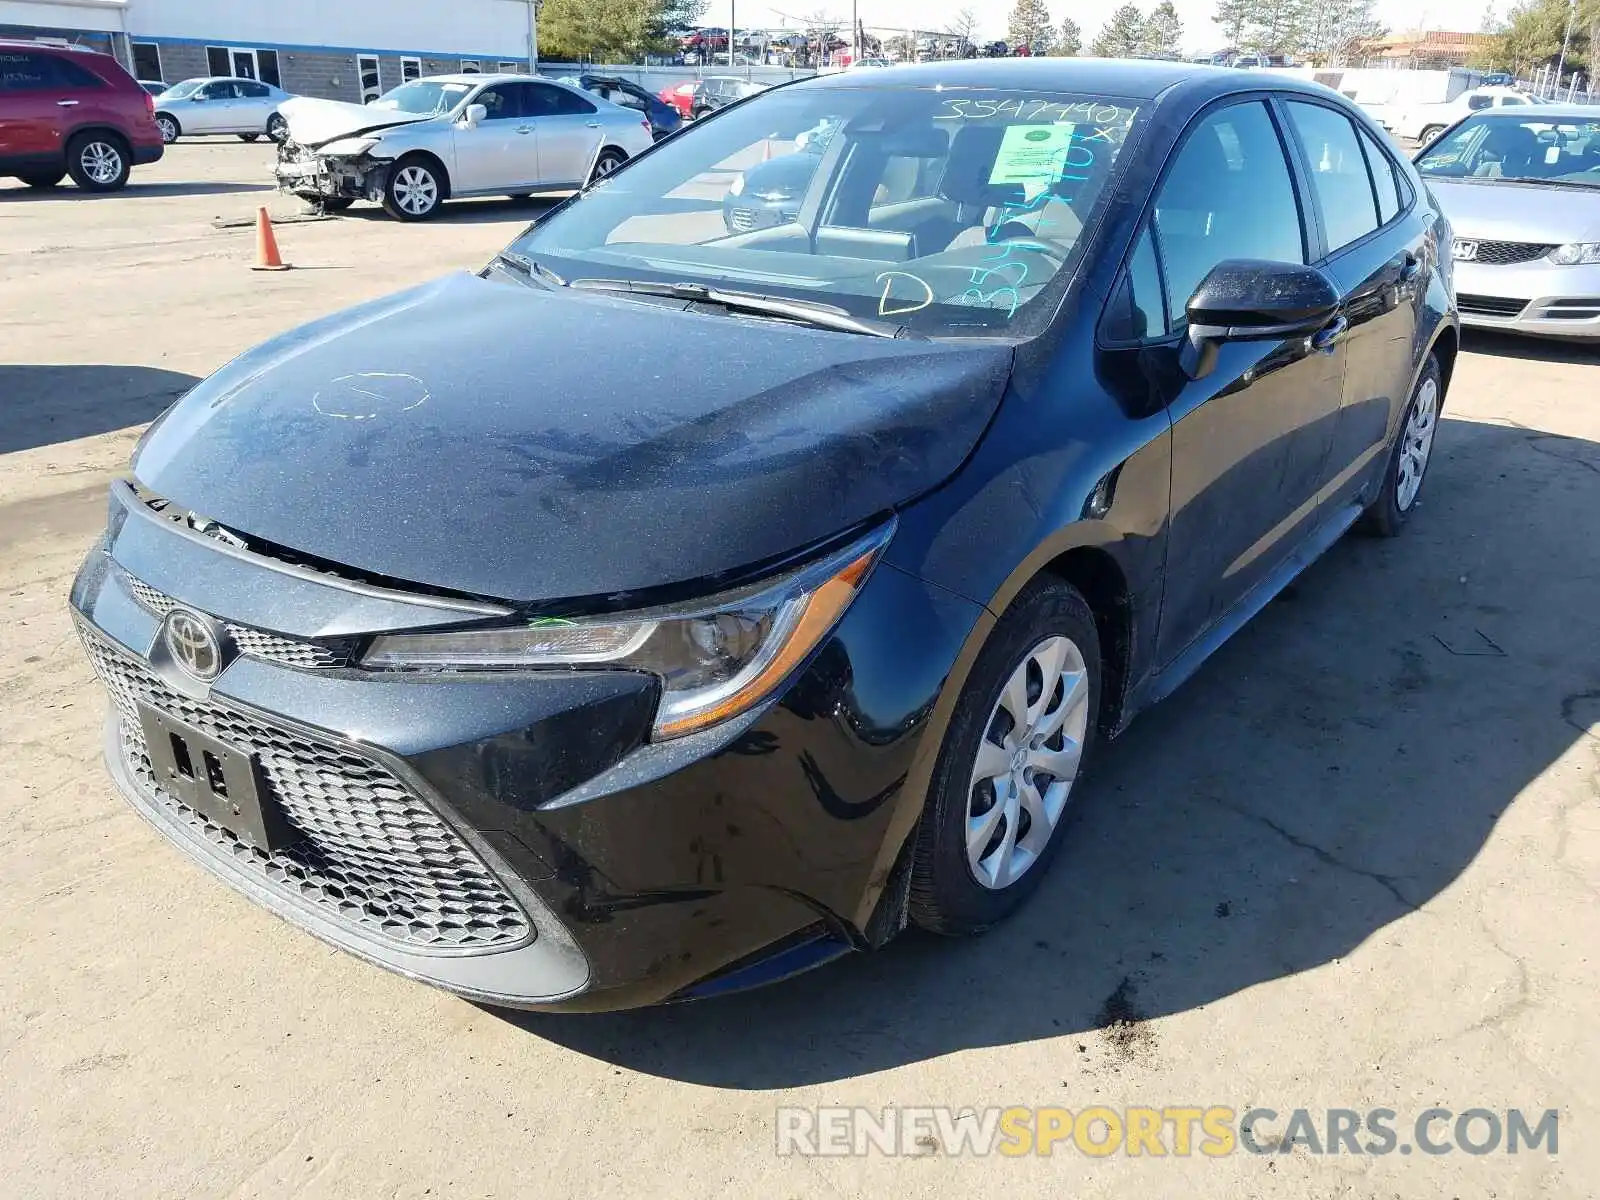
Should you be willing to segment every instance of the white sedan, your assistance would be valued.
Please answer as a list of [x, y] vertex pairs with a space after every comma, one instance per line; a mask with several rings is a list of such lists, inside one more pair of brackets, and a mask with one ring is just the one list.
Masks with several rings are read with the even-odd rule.
[[526, 75], [465, 75], [434, 76], [403, 84], [367, 106], [299, 97], [283, 107], [289, 137], [281, 148], [276, 173], [280, 189], [337, 212], [362, 199], [380, 203], [398, 220], [421, 220], [434, 216], [447, 198], [490, 195], [524, 196], [539, 191], [575, 189], [607, 174], [654, 143], [650, 124], [638, 111], [615, 105], [575, 87]]
[[252, 79], [233, 77], [207, 77], [187, 80], [174, 85], [153, 98], [154, 116], [164, 141], [169, 144], [186, 135], [213, 134], [234, 134], [247, 141], [254, 141], [264, 135], [281, 141], [286, 127], [278, 109], [293, 96], [281, 88]]
[[1420, 142], [1427, 142], [1444, 129], [1471, 113], [1501, 108], [1540, 104], [1545, 102], [1511, 87], [1490, 86], [1466, 92], [1447, 102], [1405, 106], [1392, 106], [1391, 112], [1398, 112], [1386, 125], [1394, 136]]

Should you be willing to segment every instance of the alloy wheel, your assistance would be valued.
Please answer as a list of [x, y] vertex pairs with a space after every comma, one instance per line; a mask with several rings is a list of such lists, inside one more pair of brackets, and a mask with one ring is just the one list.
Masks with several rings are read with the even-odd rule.
[[179, 135], [178, 127], [171, 119], [164, 116], [157, 117], [157, 123], [164, 143], [170, 144], [176, 141]]
[[1069, 637], [1053, 636], [1038, 643], [1015, 667], [994, 705], [977, 752], [968, 787], [965, 839], [968, 866], [979, 884], [992, 890], [1004, 889], [1017, 881], [1040, 859], [1060, 819], [1077, 776], [1088, 726], [1089, 677], [1081, 650]]
[[438, 198], [438, 185], [431, 173], [419, 166], [407, 166], [399, 172], [393, 185], [395, 201], [400, 208], [414, 216], [424, 215], [436, 205]]
[[593, 173], [593, 178], [598, 180], [607, 177], [620, 167], [622, 161], [614, 155], [607, 154], [601, 156], [596, 162]]
[[1422, 380], [1402, 434], [1395, 494], [1396, 507], [1402, 512], [1409, 511], [1415, 502], [1428, 463], [1437, 426], [1439, 389], [1436, 380], [1430, 377]]
[[80, 153], [80, 164], [85, 174], [94, 182], [103, 185], [115, 182], [123, 171], [123, 159], [118, 148], [107, 142], [96, 140], [85, 144]]

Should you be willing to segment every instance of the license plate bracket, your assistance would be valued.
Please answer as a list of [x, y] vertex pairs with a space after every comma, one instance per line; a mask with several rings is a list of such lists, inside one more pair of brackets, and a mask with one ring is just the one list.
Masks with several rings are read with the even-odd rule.
[[138, 714], [156, 784], [189, 807], [260, 850], [273, 854], [294, 844], [301, 836], [272, 798], [258, 758], [218, 740], [201, 731], [162, 712], [140, 704]]

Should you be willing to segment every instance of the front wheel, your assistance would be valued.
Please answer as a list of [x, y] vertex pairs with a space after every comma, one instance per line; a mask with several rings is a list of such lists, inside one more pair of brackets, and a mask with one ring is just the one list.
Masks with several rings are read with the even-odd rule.
[[1101, 683], [1100, 643], [1093, 612], [1080, 593], [1064, 581], [1042, 576], [1020, 594], [993, 630], [959, 699], [944, 740], [916, 837], [910, 905], [910, 919], [923, 929], [946, 934], [978, 934], [1013, 912], [1037, 887], [1079, 807], [1075, 792], [1093, 748]]
[[613, 173], [627, 161], [627, 155], [621, 151], [615, 148], [608, 147], [599, 154], [594, 164], [589, 182], [594, 183], [607, 177]]
[[67, 149], [67, 170], [78, 187], [86, 191], [103, 192], [118, 190], [126, 184], [131, 170], [130, 156], [125, 144], [116, 135], [87, 132], [75, 136], [69, 143]]
[[[288, 126], [286, 121], [279, 113], [274, 113], [268, 118], [265, 128], [266, 136], [273, 141], [281, 144], [288, 138]], [[248, 140], [254, 140], [253, 136]]]
[[1429, 355], [1402, 420], [1378, 496], [1364, 512], [1361, 522], [1362, 531], [1381, 537], [1397, 536], [1417, 504], [1426, 471], [1429, 464], [1443, 397], [1442, 374], [1436, 357]]
[[421, 221], [436, 215], [442, 202], [444, 189], [438, 168], [423, 158], [401, 159], [391, 172], [384, 190], [383, 208], [393, 217], [403, 221]]

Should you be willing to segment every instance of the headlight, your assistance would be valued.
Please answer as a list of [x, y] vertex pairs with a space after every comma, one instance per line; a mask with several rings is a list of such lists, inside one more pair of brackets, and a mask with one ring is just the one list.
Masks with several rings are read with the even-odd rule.
[[1548, 256], [1551, 261], [1559, 265], [1580, 265], [1600, 263], [1600, 243], [1570, 243], [1556, 247]]
[[745, 188], [745, 176], [741, 173], [735, 177], [729, 187], [728, 195], [736, 197], [742, 195]]
[[681, 736], [730, 719], [766, 699], [833, 628], [865, 582], [895, 528], [892, 521], [846, 547], [782, 577], [695, 604], [627, 614], [608, 619], [545, 619], [520, 627], [377, 636], [361, 662], [368, 668], [399, 670], [475, 670], [602, 667], [650, 672], [661, 678], [662, 691], [652, 734], [658, 739]]
[[361, 137], [341, 139], [318, 147], [317, 152], [320, 156], [337, 157], [355, 157], [365, 153], [380, 143], [378, 138]]

